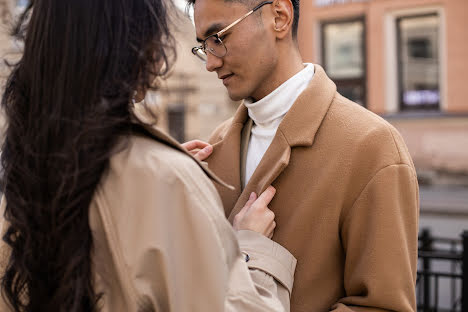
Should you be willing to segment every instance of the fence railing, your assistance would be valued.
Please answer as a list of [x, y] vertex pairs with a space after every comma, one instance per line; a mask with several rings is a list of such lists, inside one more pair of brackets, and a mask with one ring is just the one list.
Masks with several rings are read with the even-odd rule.
[[419, 255], [416, 292], [418, 311], [425, 312], [468, 312], [468, 231], [463, 232], [460, 239], [453, 239], [433, 237], [428, 229], [421, 230], [419, 241]]

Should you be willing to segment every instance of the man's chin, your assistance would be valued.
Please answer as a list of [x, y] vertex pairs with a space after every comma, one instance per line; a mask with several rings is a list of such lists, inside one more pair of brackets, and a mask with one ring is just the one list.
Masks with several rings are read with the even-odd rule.
[[246, 96], [242, 93], [238, 92], [234, 92], [236, 91], [229, 88], [227, 88], [228, 93], [229, 97], [232, 101], [240, 101], [246, 98], [248, 96]]

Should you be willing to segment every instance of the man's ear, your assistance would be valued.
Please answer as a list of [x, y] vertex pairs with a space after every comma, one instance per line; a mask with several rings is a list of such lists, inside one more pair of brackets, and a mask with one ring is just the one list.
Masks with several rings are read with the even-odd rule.
[[278, 39], [282, 39], [286, 37], [292, 30], [292, 26], [294, 17], [294, 9], [291, 0], [274, 0], [273, 4], [272, 4], [274, 16], [275, 17], [274, 30]]

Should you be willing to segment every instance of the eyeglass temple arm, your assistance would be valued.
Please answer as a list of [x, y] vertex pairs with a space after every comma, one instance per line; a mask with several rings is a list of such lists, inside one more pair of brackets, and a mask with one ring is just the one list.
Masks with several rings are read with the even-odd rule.
[[272, 1], [266, 1], [261, 3], [248, 12], [243, 16], [238, 19], [226, 27], [226, 28], [219, 32], [217, 34], [218, 37], [225, 33], [227, 31], [234, 26], [250, 15], [257, 10], [263, 6], [267, 4], [271, 4], [274, 2]]

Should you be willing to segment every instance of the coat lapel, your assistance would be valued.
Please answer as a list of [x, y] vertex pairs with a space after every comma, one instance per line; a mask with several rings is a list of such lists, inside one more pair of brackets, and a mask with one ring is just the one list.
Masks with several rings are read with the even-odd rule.
[[289, 162], [291, 151], [290, 146], [282, 134], [277, 132], [271, 144], [251, 178], [239, 197], [228, 217], [229, 221], [232, 222], [235, 216], [242, 208], [248, 200], [250, 193], [254, 192], [258, 195], [262, 193], [281, 173], [287, 166]]
[[249, 118], [247, 122], [245, 124], [243, 128], [241, 133], [240, 154], [240, 176], [242, 191], [245, 187], [244, 183], [245, 179], [246, 163], [247, 157], [248, 147], [250, 139], [251, 131], [253, 125], [253, 121]]
[[217, 189], [222, 199], [226, 215], [227, 217], [238, 200], [241, 193], [240, 158], [241, 152], [241, 133], [245, 123], [248, 119], [247, 109], [241, 103], [226, 133], [222, 139], [213, 145], [213, 151], [207, 160], [210, 170], [217, 173], [220, 178], [228, 184], [234, 186], [231, 189], [218, 187]]
[[[291, 154], [293, 147], [306, 146], [312, 146], [317, 132], [325, 116], [336, 93], [336, 86], [326, 75], [322, 67], [315, 65], [315, 72], [314, 77], [305, 91], [300, 95], [284, 118], [280, 124], [273, 140], [251, 178], [239, 196], [233, 207], [232, 211], [228, 215], [228, 219], [232, 222], [234, 217], [242, 208], [247, 201], [251, 192], [255, 192], [258, 196], [270, 185], [276, 180], [289, 164]], [[238, 144], [248, 146], [248, 141]], [[250, 136], [244, 136], [244, 138], [250, 138]]]

